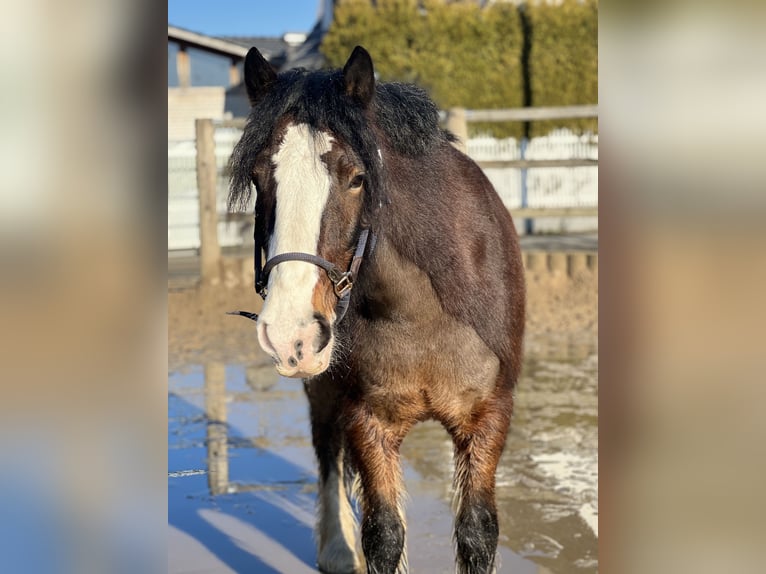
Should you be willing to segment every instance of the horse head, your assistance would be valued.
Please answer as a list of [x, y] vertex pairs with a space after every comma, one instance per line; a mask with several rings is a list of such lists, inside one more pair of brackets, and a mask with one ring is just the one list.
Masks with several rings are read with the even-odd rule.
[[[371, 58], [363, 48], [357, 47], [340, 73], [332, 74], [300, 71], [277, 75], [256, 48], [250, 49], [245, 62], [245, 83], [252, 108], [247, 127], [232, 157], [233, 172], [232, 195], [243, 187], [236, 174], [248, 176], [256, 188], [256, 282], [260, 282], [265, 301], [257, 321], [257, 336], [261, 348], [273, 358], [278, 372], [284, 376], [305, 378], [319, 374], [329, 368], [335, 346], [335, 325], [348, 304], [348, 292], [355, 274], [352, 264], [356, 251], [365, 251], [359, 237], [368, 237], [363, 221], [374, 169], [369, 137], [359, 133], [375, 93], [375, 82]], [[264, 250], [267, 262], [265, 268], [260, 268], [260, 247]]]

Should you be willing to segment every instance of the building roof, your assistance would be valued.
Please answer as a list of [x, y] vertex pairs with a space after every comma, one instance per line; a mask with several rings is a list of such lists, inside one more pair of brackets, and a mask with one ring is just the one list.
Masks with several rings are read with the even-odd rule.
[[283, 38], [277, 37], [238, 36], [223, 36], [221, 40], [244, 47], [246, 51], [253, 46], [257, 47], [263, 56], [269, 61], [273, 58], [278, 58], [284, 54], [288, 47], [288, 45]]
[[297, 33], [288, 33], [280, 37], [238, 36], [230, 36], [214, 37], [168, 24], [168, 39], [182, 45], [196, 48], [220, 55], [230, 57], [236, 61], [244, 58], [251, 47], [255, 46], [276, 69], [281, 71], [294, 67], [304, 67], [310, 69], [317, 69], [323, 67], [324, 59], [319, 50], [322, 39], [332, 20], [334, 0], [322, 0], [319, 19], [309, 34]]
[[326, 31], [324, 31], [318, 23], [308, 35], [302, 44], [289, 51], [288, 57], [285, 63], [281, 66], [280, 71], [291, 68], [298, 67], [314, 70], [324, 67], [324, 57], [319, 50], [322, 39]]
[[235, 58], [244, 58], [248, 51], [248, 48], [236, 43], [223, 39], [209, 36], [174, 26], [168, 25], [168, 39], [173, 40], [185, 45], [198, 48], [218, 54]]
[[174, 26], [168, 25], [168, 40], [187, 46], [199, 49], [219, 55], [230, 57], [235, 60], [240, 60], [244, 58], [251, 47], [256, 46], [266, 60], [270, 62], [276, 69], [280, 69], [305, 39], [305, 34], [286, 34], [281, 37], [241, 36], [230, 36], [214, 37]]

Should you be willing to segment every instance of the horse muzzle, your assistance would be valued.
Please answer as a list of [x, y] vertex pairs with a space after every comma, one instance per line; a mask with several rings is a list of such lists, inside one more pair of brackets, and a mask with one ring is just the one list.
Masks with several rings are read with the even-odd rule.
[[308, 378], [322, 373], [329, 367], [332, 354], [333, 342], [332, 332], [328, 322], [320, 315], [315, 315], [314, 320], [305, 325], [300, 325], [296, 328], [286, 328], [281, 325], [272, 325], [259, 320], [257, 326], [258, 341], [262, 349], [274, 359], [277, 372], [282, 376], [296, 378]]

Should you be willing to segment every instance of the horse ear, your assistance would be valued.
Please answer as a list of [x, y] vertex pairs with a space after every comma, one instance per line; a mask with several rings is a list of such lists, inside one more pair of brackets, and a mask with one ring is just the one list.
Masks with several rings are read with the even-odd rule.
[[375, 92], [375, 82], [373, 64], [372, 60], [368, 52], [362, 46], [356, 46], [345, 65], [343, 69], [343, 75], [345, 90], [346, 94], [353, 97], [365, 106], [369, 104]]
[[254, 106], [267, 92], [272, 83], [276, 81], [277, 75], [272, 67], [255, 47], [252, 47], [246, 55], [244, 68], [245, 82], [248, 96], [251, 106]]

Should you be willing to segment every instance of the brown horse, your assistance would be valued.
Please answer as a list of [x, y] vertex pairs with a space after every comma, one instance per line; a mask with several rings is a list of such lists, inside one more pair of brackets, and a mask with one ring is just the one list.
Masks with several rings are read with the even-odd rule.
[[[494, 493], [496, 467], [505, 443], [513, 407], [513, 391], [521, 366], [525, 292], [520, 250], [511, 217], [479, 167], [451, 144], [455, 137], [439, 128], [437, 108], [418, 87], [395, 83], [376, 84], [370, 54], [357, 46], [342, 71], [293, 70], [277, 75], [254, 47], [246, 58], [245, 81], [252, 109], [242, 137], [232, 155], [230, 209], [247, 205], [253, 184], [256, 190], [256, 287], [265, 299], [257, 324], [258, 341], [283, 376], [303, 378], [310, 405], [313, 443], [319, 466], [318, 566], [325, 573], [391, 573], [407, 571], [399, 446], [416, 422], [432, 418], [441, 422], [454, 440], [454, 539], [459, 573], [493, 572], [498, 538], [498, 524]], [[361, 553], [357, 551], [356, 519], [348, 499], [354, 482], [361, 504]], [[266, 265], [261, 267], [261, 250], [266, 254]]]

